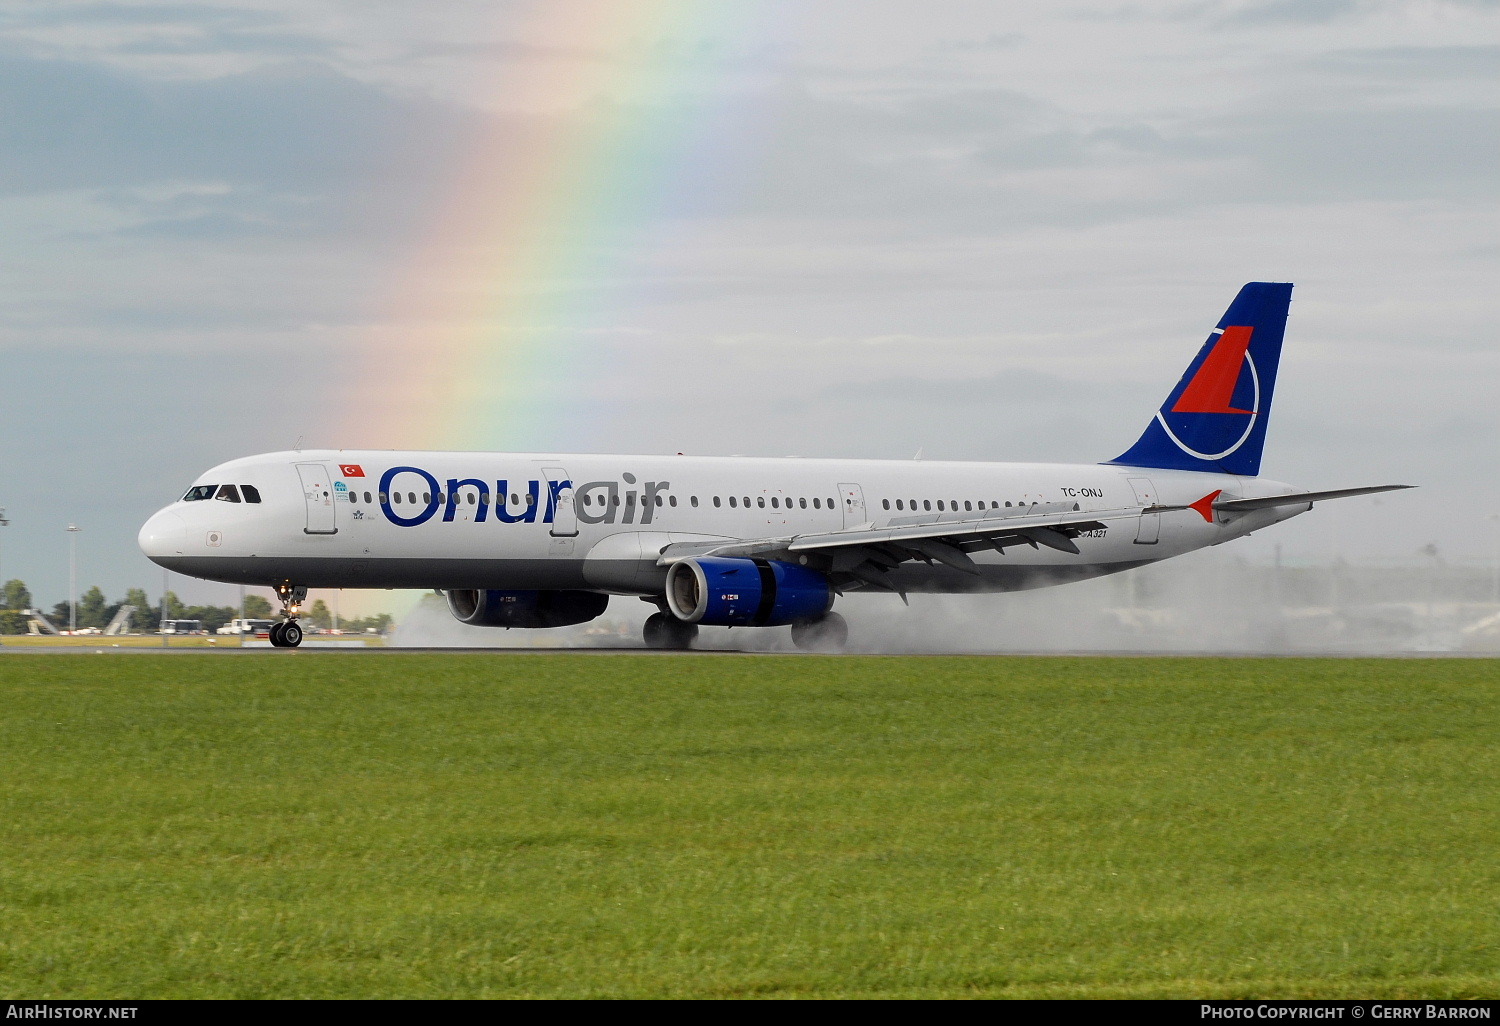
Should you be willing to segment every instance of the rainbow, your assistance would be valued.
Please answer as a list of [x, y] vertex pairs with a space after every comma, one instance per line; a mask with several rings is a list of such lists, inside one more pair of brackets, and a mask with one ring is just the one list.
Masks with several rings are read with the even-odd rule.
[[657, 40], [734, 34], [725, 22], [730, 5], [708, 0], [589, 0], [585, 3], [537, 4], [525, 38], [582, 38], [629, 42], [623, 55], [581, 51], [543, 61], [501, 60], [489, 88], [494, 96], [519, 95], [552, 106], [546, 114], [498, 115], [493, 128], [457, 156], [433, 155], [453, 168], [436, 217], [391, 286], [363, 349], [359, 383], [340, 418], [339, 444], [355, 447], [509, 449], [548, 446], [547, 416], [590, 417], [568, 399], [567, 380], [583, 360], [596, 375], [600, 353], [588, 340], [608, 321], [630, 247], [683, 196], [697, 162], [724, 153], [715, 136], [744, 130], [711, 103], [681, 101], [691, 63]]

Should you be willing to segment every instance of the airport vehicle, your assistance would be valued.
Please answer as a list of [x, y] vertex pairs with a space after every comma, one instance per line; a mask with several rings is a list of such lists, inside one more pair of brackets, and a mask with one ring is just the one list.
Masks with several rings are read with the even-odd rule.
[[199, 619], [168, 619], [163, 621], [157, 633], [164, 635], [198, 635], [207, 633]]
[[799, 648], [817, 650], [842, 648], [848, 627], [832, 606], [849, 591], [966, 593], [1021, 590], [1073, 582], [1129, 569], [1230, 540], [1306, 512], [1317, 501], [1407, 487], [1397, 484], [1305, 492], [1258, 476], [1292, 288], [1291, 284], [1254, 282], [1243, 287], [1135, 444], [1117, 458], [1096, 464], [1057, 464], [340, 450], [270, 453], [227, 462], [202, 474], [182, 499], [154, 514], [140, 530], [139, 545], [152, 561], [177, 572], [220, 582], [273, 586], [286, 618], [270, 634], [273, 645], [294, 648], [303, 638], [298, 616], [308, 588], [427, 588], [444, 591], [452, 614], [466, 624], [495, 627], [559, 627], [598, 618], [612, 596], [636, 596], [657, 606], [643, 633], [651, 648], [688, 648], [701, 625], [761, 627], [788, 625]]
[[246, 635], [250, 636], [263, 635], [269, 636], [269, 632], [276, 624], [276, 620], [257, 618], [235, 618], [215, 632], [220, 635]]

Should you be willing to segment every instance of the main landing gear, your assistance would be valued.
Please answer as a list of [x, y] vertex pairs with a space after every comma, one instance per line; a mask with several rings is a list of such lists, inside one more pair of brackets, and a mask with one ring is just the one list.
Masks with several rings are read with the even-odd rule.
[[296, 648], [303, 642], [303, 631], [297, 621], [301, 606], [306, 597], [307, 589], [287, 583], [282, 583], [275, 588], [287, 620], [273, 625], [269, 633], [269, 639], [273, 647]]
[[829, 612], [818, 619], [794, 623], [791, 628], [791, 635], [794, 645], [801, 651], [817, 653], [838, 653], [845, 649], [848, 638], [848, 623], [839, 613]]
[[646, 646], [651, 649], [668, 650], [688, 650], [698, 633], [698, 625], [679, 620], [669, 613], [660, 611], [649, 616], [644, 624], [643, 635]]

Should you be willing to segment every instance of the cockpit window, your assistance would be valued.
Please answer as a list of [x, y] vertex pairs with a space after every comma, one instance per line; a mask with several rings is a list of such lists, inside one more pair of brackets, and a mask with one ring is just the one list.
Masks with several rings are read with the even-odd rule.
[[241, 485], [240, 488], [247, 503], [259, 503], [262, 501], [259, 491], [255, 486], [247, 485]]
[[215, 496], [216, 500], [237, 503], [241, 502], [239, 492], [235, 485], [227, 484], [220, 487]]
[[211, 499], [217, 490], [219, 486], [210, 484], [208, 485], [200, 485], [192, 487], [188, 491], [183, 497], [183, 501], [199, 501]]

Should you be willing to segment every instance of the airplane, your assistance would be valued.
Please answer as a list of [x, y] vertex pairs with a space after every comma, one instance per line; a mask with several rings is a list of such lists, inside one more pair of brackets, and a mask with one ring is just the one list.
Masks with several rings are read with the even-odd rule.
[[424, 451], [300, 450], [239, 458], [208, 470], [176, 501], [149, 517], [137, 538], [144, 554], [168, 570], [212, 581], [275, 588], [285, 618], [270, 632], [273, 646], [296, 648], [304, 638], [299, 617], [308, 589], [438, 589], [458, 621], [495, 628], [553, 628], [586, 622], [603, 614], [612, 596], [636, 596], [658, 608], [644, 623], [644, 644], [655, 649], [689, 649], [701, 626], [790, 627], [794, 645], [806, 651], [840, 651], [847, 643], [848, 623], [832, 606], [850, 592], [923, 593], [1007, 592], [1070, 583], [1134, 568], [1232, 540], [1306, 512], [1318, 501], [1412, 487], [1385, 485], [1307, 491], [1258, 476], [1293, 285], [1252, 281], [1241, 289], [1136, 442], [1112, 461], [1073, 464]]

